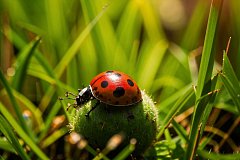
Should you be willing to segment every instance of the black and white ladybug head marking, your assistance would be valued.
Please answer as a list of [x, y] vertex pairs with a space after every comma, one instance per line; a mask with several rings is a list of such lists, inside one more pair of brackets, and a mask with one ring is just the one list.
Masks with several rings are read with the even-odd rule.
[[76, 100], [77, 106], [80, 106], [84, 104], [90, 100], [92, 98], [93, 98], [92, 92], [91, 91], [90, 86], [86, 87], [81, 90], [77, 90], [79, 91], [78, 97], [77, 95]]

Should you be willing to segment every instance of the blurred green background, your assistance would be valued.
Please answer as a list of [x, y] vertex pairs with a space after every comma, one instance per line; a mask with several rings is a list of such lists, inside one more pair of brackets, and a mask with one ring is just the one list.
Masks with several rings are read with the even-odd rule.
[[[219, 14], [215, 18], [219, 20], [216, 26], [209, 29], [209, 33], [213, 33], [214, 43], [208, 43], [205, 36], [207, 25], [215, 22], [209, 19], [211, 0], [114, 0], [110, 1], [106, 0], [37, 0], [33, 1], [19, 0], [0, 0], [0, 66], [1, 70], [0, 97], [1, 122], [6, 125], [11, 124], [9, 130], [1, 127], [0, 150], [1, 157], [8, 159], [19, 156], [32, 159], [37, 157], [41, 159], [73, 159], [84, 153], [74, 145], [69, 143], [68, 122], [71, 117], [70, 112], [66, 112], [66, 102], [60, 103], [58, 97], [63, 96], [66, 91], [71, 91], [77, 93], [77, 89], [88, 85], [91, 79], [100, 72], [107, 70], [119, 70], [131, 75], [142, 89], [152, 96], [159, 111], [160, 123], [170, 128], [160, 132], [157, 143], [153, 149], [157, 152], [145, 154], [145, 158], [155, 155], [162, 159], [181, 157], [186, 153], [185, 144], [190, 142], [186, 138], [191, 128], [194, 107], [201, 99], [208, 102], [202, 94], [200, 100], [196, 100], [193, 87], [199, 83], [203, 76], [199, 76], [200, 61], [204, 45], [209, 44], [215, 59], [209, 63], [215, 67], [208, 73], [211, 77], [221, 75], [223, 54], [223, 50], [226, 50], [230, 36], [231, 42], [228, 48], [228, 56], [230, 63], [226, 62], [226, 69], [229, 65], [232, 76], [226, 81], [217, 79], [217, 87], [207, 89], [210, 95], [215, 94], [214, 89], [220, 89], [211, 108], [204, 118], [201, 144], [198, 148], [206, 152], [199, 151], [200, 158], [218, 159], [218, 153], [226, 153], [229, 158], [235, 159], [236, 155], [231, 153], [237, 153], [240, 149], [239, 104], [238, 79], [240, 75], [240, 20], [238, 16], [240, 5], [240, 1], [236, 0], [223, 1], [222, 7], [213, 9], [219, 10]], [[176, 117], [173, 124], [169, 126], [162, 121], [170, 116], [169, 121]], [[220, 4], [222, 0], [215, 0], [216, 4]], [[226, 82], [232, 82], [229, 89]], [[175, 104], [176, 110], [170, 111]], [[14, 126], [16, 121], [20, 128]], [[214, 154], [206, 154], [210, 150]], [[15, 128], [16, 135], [13, 131], [11, 127]], [[228, 75], [223, 73], [222, 78]], [[19, 149], [20, 144], [24, 150]], [[204, 87], [209, 87], [205, 82]], [[20, 140], [19, 144], [14, 139]], [[180, 100], [184, 97], [188, 98]], [[13, 150], [11, 146], [15, 146]]]

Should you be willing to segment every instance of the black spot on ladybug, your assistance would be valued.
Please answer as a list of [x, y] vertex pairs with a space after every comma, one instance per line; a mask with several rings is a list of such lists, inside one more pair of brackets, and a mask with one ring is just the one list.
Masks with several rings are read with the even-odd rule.
[[129, 79], [127, 79], [127, 82], [129, 86], [133, 87], [134, 85], [133, 81]]
[[121, 77], [121, 74], [119, 73], [114, 73], [117, 77]]
[[107, 73], [112, 73], [114, 71], [110, 70], [108, 71], [105, 72]]
[[116, 97], [120, 97], [124, 95], [125, 93], [125, 89], [122, 87], [117, 87], [113, 92], [113, 96]]
[[101, 83], [101, 87], [104, 88], [106, 88], [108, 86], [108, 82], [106, 81], [102, 81]]

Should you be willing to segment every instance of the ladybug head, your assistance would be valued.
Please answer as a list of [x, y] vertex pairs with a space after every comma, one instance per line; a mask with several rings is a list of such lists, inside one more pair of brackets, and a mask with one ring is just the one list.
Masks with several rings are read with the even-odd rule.
[[79, 106], [80, 106], [86, 103], [87, 102], [93, 97], [91, 91], [90, 86], [86, 87], [81, 90], [79, 89], [78, 91], [79, 93], [77, 97], [76, 98], [76, 105]]
[[[67, 99], [75, 100], [75, 103], [72, 104], [68, 103], [67, 111], [72, 105], [75, 109], [77, 107], [81, 107], [81, 105], [85, 104], [87, 102], [93, 97], [92, 94], [90, 87], [89, 85], [88, 87], [86, 87], [82, 89], [78, 89], [78, 93], [79, 91], [78, 95], [74, 95], [76, 94], [70, 92], [66, 92], [65, 96], [66, 96]], [[63, 100], [65, 98], [59, 98], [59, 100]]]

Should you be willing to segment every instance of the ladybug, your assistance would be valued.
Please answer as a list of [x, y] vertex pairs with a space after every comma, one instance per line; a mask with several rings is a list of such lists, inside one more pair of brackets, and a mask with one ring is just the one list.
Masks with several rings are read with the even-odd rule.
[[[76, 103], [72, 104], [74, 107], [81, 106], [86, 103], [90, 100], [95, 99], [97, 100], [97, 103], [92, 108], [85, 116], [89, 116], [90, 112], [94, 110], [100, 102], [101, 103], [102, 103], [113, 106], [128, 106], [133, 105], [141, 101], [142, 101], [141, 91], [136, 83], [131, 77], [126, 74], [122, 72], [116, 71], [106, 71], [99, 74], [92, 79], [89, 86], [86, 87], [78, 90], [78, 95], [74, 98], [75, 102]], [[67, 92], [66, 96], [68, 97], [69, 94], [74, 95], [73, 93]], [[70, 104], [67, 109], [71, 106]]]

